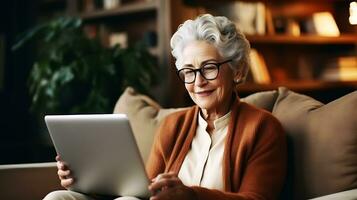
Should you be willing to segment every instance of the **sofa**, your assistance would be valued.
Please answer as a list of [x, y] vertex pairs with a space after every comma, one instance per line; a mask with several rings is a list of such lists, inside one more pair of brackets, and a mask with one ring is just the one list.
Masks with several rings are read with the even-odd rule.
[[[308, 96], [299, 94], [282, 87], [276, 90], [255, 93], [241, 100], [271, 112], [282, 124], [287, 134], [289, 159], [288, 164], [288, 173], [285, 186], [282, 192], [281, 199], [296, 199], [335, 200], [339, 199], [348, 200], [357, 199], [357, 90], [327, 104], [322, 103]], [[56, 163], [41, 163], [10, 165], [0, 165], [0, 199], [41, 199], [51, 190], [61, 189], [56, 173]], [[121, 96], [115, 106], [114, 113], [126, 113], [129, 119], [143, 159], [147, 160], [153, 140], [157, 126], [165, 116], [182, 108], [168, 109], [162, 107], [149, 97], [135, 92], [132, 88], [127, 88]]]

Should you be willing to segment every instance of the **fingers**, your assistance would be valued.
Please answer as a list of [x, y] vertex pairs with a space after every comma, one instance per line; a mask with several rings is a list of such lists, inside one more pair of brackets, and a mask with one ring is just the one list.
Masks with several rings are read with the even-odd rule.
[[152, 180], [152, 184], [150, 184], [149, 189], [152, 194], [152, 195], [149, 200], [169, 200], [196, 199], [194, 191], [190, 188], [184, 185], [177, 175], [177, 174], [170, 172], [171, 173], [166, 173], [158, 175], [157, 177]]
[[71, 175], [71, 171], [69, 170], [58, 170], [57, 173], [59, 178], [61, 182], [61, 185], [66, 188], [70, 186], [72, 183], [73, 185], [74, 180], [72, 176]]
[[178, 185], [181, 185], [181, 181], [177, 178], [172, 178], [168, 179], [163, 179], [157, 182], [152, 183], [149, 187], [149, 190], [154, 193], [158, 191], [159, 190], [163, 190], [170, 187], [174, 187]]
[[70, 176], [71, 172], [68, 168], [66, 164], [65, 163], [61, 161], [57, 161], [57, 166], [58, 170], [57, 173], [60, 179], [61, 180], [71, 178]]
[[62, 187], [63, 187], [67, 189], [72, 185], [74, 181], [73, 177], [70, 176], [71, 173], [70, 170], [58, 170], [58, 172], [57, 173], [61, 182]]
[[58, 160], [56, 164], [58, 169], [59, 170], [68, 170], [69, 169], [67, 164], [64, 162], [60, 160], [59, 161]]
[[70, 171], [67, 164], [61, 160], [59, 156], [56, 157], [57, 162], [56, 164], [58, 169], [57, 173], [61, 180], [62, 179], [68, 179], [67, 177], [69, 176], [71, 172]]
[[57, 172], [58, 176], [62, 179], [66, 179], [70, 174], [70, 170], [58, 170]]
[[60, 180], [71, 178], [72, 177], [69, 177], [71, 173], [71, 171], [70, 171], [65, 163], [61, 161], [57, 161], [57, 166], [58, 170], [57, 173], [59, 177]]
[[67, 188], [68, 188], [72, 185], [74, 181], [73, 178], [68, 178], [70, 179], [62, 179], [61, 182], [62, 187]]
[[169, 172], [171, 173], [166, 173], [158, 175], [157, 177], [153, 179], [153, 183], [149, 185], [149, 190], [154, 194], [158, 192], [159, 191], [164, 190], [170, 187], [174, 187], [182, 184], [181, 180], [177, 177], [177, 174], [173, 173]]
[[74, 181], [73, 177], [69, 176], [71, 175], [71, 171], [69, 169], [68, 165], [64, 162], [62, 160], [60, 156], [58, 154], [55, 159], [56, 159], [57, 163], [56, 164], [58, 169], [57, 173], [61, 182], [61, 186], [68, 189], [73, 183]]
[[151, 180], [154, 182], [155, 182], [164, 178], [167, 178], [165, 179], [172, 177], [177, 177], [177, 175], [176, 174], [172, 172], [167, 172], [169, 173], [164, 173], [160, 174], [156, 177], [153, 179]]
[[64, 165], [63, 162], [59, 161], [56, 162], [56, 163], [58, 170], [63, 169], [64, 169]]

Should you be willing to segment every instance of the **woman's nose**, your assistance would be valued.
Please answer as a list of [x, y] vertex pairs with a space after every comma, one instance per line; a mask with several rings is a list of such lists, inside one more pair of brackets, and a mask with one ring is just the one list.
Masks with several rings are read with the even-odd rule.
[[197, 72], [196, 77], [194, 84], [197, 86], [201, 86], [206, 84], [207, 82], [207, 80], [202, 76], [200, 72]]

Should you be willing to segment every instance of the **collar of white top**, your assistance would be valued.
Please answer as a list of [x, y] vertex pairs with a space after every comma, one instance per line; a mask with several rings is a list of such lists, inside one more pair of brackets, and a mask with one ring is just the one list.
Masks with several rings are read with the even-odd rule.
[[[223, 116], [215, 120], [214, 121], [214, 127], [216, 130], [227, 126], [228, 125], [231, 113], [231, 111], [229, 112]], [[208, 124], [204, 118], [203, 117], [201, 113], [202, 112], [198, 112], [198, 125], [204, 127], [204, 129], [206, 129]]]

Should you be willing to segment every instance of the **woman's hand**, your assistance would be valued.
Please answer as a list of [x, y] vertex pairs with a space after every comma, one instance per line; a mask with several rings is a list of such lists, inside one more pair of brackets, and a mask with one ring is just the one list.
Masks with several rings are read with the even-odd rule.
[[170, 172], [168, 173], [159, 174], [156, 178], [153, 179], [151, 184], [149, 185], [149, 189], [152, 194], [150, 200], [183, 200], [181, 199], [190, 200], [194, 200], [195, 196], [194, 192], [191, 188], [184, 185], [175, 173]]
[[56, 157], [57, 165], [58, 170], [57, 173], [61, 182], [62, 187], [66, 188], [67, 189], [73, 184], [74, 180], [68, 167], [66, 163], [61, 160], [60, 156], [57, 155]]

